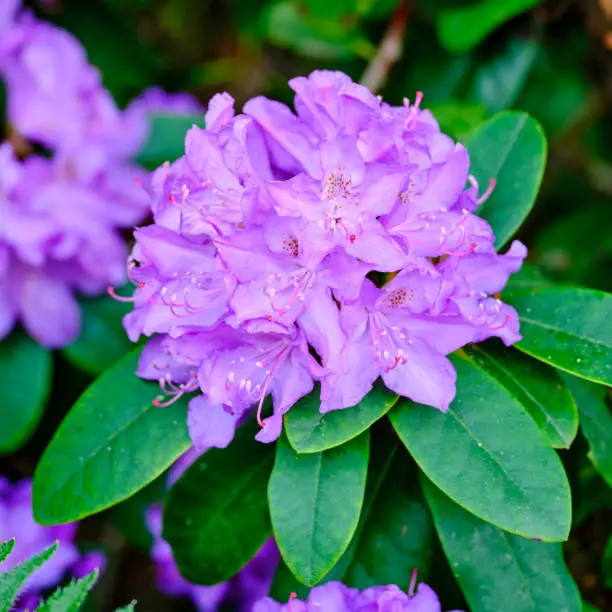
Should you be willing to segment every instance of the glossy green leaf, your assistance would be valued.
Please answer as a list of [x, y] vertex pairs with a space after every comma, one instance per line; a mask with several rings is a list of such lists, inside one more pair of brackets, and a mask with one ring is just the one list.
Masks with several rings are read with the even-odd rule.
[[70, 583], [66, 586], [58, 589], [41, 605], [37, 608], [36, 612], [78, 612], [81, 608], [94, 585], [97, 579], [99, 571], [96, 569], [83, 577]]
[[2, 391], [2, 409], [0, 413], [0, 453], [7, 454], [16, 450], [26, 442], [35, 430], [43, 413], [51, 385], [52, 369], [52, 354], [21, 332], [15, 332], [0, 342], [0, 387]]
[[452, 101], [434, 104], [428, 108], [434, 115], [440, 126], [441, 131], [458, 140], [463, 141], [467, 140], [472, 132], [484, 121], [487, 115], [486, 107], [480, 103]]
[[82, 327], [81, 332], [77, 340], [63, 351], [67, 359], [75, 366], [87, 373], [96, 376], [108, 369], [134, 348], [127, 336], [122, 324], [122, 317], [132, 309], [131, 305], [115, 300], [108, 296], [96, 299], [84, 300], [81, 304]]
[[369, 455], [369, 434], [365, 433], [339, 447], [315, 454], [297, 454], [284, 437], [278, 441], [276, 458], [268, 490], [271, 519], [276, 540], [284, 560], [296, 577], [305, 584], [313, 585], [323, 578], [333, 567], [347, 548], [357, 528], [364, 498]]
[[160, 391], [157, 384], [141, 380], [135, 375], [140, 351], [133, 351], [95, 381], [84, 393], [66, 416], [43, 455], [35, 473], [33, 492], [34, 513], [37, 521], [43, 524], [54, 524], [74, 521], [107, 508], [127, 498], [145, 486], [170, 466], [190, 445], [186, 424], [186, 400], [182, 399], [165, 408], [159, 408], [151, 404]]
[[439, 39], [444, 47], [451, 52], [462, 52], [473, 48], [504, 22], [539, 4], [543, 0], [481, 0], [465, 6], [461, 6], [444, 10], [440, 14], [437, 25]]
[[554, 286], [554, 283], [544, 276], [539, 268], [528, 262], [524, 262], [520, 270], [516, 273], [511, 275], [505, 288], [502, 294], [505, 299], [508, 294], [533, 290]]
[[505, 293], [503, 299], [516, 308], [520, 316], [523, 340], [516, 345], [522, 351], [562, 370], [593, 381], [612, 385], [612, 296], [600, 291], [569, 287], [552, 287]]
[[572, 393], [577, 404], [580, 417], [580, 425], [590, 447], [588, 457], [598, 471], [610, 487], [612, 487], [612, 414], [605, 401], [608, 390], [607, 388], [563, 373], [562, 375]]
[[234, 439], [227, 449], [211, 449], [190, 466], [170, 490], [165, 506], [164, 515], [163, 536], [172, 546], [174, 557], [184, 577], [196, 584], [212, 585], [230, 579], [254, 556], [271, 534], [270, 518], [267, 504], [266, 489], [274, 459], [274, 446], [258, 443], [254, 438], [256, 431], [251, 423], [239, 429]]
[[507, 533], [465, 511], [424, 478], [424, 489], [444, 551], [472, 612], [580, 612], [582, 605], [578, 590], [564, 562], [561, 544], [538, 542]]
[[137, 159], [138, 163], [148, 168], [155, 168], [167, 161], [172, 162], [184, 154], [185, 138], [187, 131], [195, 125], [204, 128], [204, 117], [200, 115], [158, 114], [151, 114], [150, 119], [151, 126], [148, 140]]
[[545, 135], [537, 121], [526, 113], [511, 111], [497, 114], [474, 131], [467, 142], [467, 146], [470, 156], [470, 171], [480, 184], [481, 191], [485, 190], [493, 178], [497, 182], [491, 195], [478, 209], [478, 214], [490, 223], [496, 237], [495, 245], [498, 249], [505, 245], [520, 226], [529, 213], [537, 196], [546, 166], [547, 146]]
[[398, 396], [381, 385], [377, 385], [360, 403], [349, 409], [332, 411], [325, 414], [320, 414], [320, 394], [318, 388], [313, 392], [298, 402], [285, 417], [285, 431], [292, 447], [299, 453], [309, 453], [318, 452], [339, 446], [363, 433], [376, 421], [386, 414], [397, 401]]
[[569, 389], [556, 370], [534, 360], [513, 349], [506, 348], [499, 342], [491, 342], [484, 345], [473, 345], [466, 349], [467, 354], [481, 368], [506, 387], [519, 403], [528, 410], [533, 419], [543, 431], [554, 448], [569, 448], [577, 433], [578, 425], [578, 414], [576, 405]]
[[475, 76], [472, 91], [472, 97], [485, 105], [489, 112], [495, 113], [512, 107], [523, 87], [537, 54], [539, 47], [536, 41], [532, 39], [525, 39], [516, 37], [510, 40], [501, 53], [479, 67]]
[[31, 575], [48, 561], [58, 548], [58, 542], [56, 542], [39, 553], [35, 554], [28, 559], [15, 566], [9, 571], [0, 574], [0, 610], [10, 610], [18, 594], [27, 580]]
[[350, 586], [361, 589], [383, 584], [396, 584], [403, 590], [408, 590], [412, 572], [415, 568], [423, 579], [428, 574], [431, 558], [433, 535], [433, 527], [430, 515], [419, 488], [416, 470], [407, 462], [405, 456], [401, 456], [394, 463], [377, 495], [360, 537], [352, 562], [343, 578], [343, 582]]
[[453, 357], [457, 373], [457, 394], [447, 413], [403, 400], [390, 413], [390, 419], [401, 439], [420, 467], [433, 482], [456, 502], [480, 518], [513, 533], [546, 541], [561, 541], [567, 539], [571, 521], [570, 489], [561, 462], [538, 427], [522, 406], [504, 385], [468, 358]]

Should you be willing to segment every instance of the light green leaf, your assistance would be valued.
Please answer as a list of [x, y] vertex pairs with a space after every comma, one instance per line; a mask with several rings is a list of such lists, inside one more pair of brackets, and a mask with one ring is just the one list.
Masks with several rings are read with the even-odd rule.
[[485, 106], [479, 103], [454, 101], [448, 101], [441, 103], [433, 104], [428, 108], [434, 115], [439, 124], [441, 131], [455, 139], [462, 141], [468, 140], [469, 136], [485, 119], [487, 115], [487, 111]]
[[384, 584], [396, 584], [403, 590], [408, 590], [412, 571], [417, 568], [420, 577], [427, 576], [431, 559], [433, 535], [433, 527], [430, 515], [419, 488], [414, 466], [407, 462], [405, 456], [401, 456], [395, 462], [375, 500], [359, 539], [353, 560], [342, 581], [349, 586], [361, 589]]
[[612, 385], [612, 296], [600, 291], [569, 287], [552, 287], [505, 293], [503, 299], [516, 308], [520, 317], [523, 340], [516, 345], [522, 351], [562, 370], [593, 381]]
[[299, 580], [309, 586], [318, 582], [333, 568], [349, 545], [357, 528], [364, 498], [369, 454], [369, 435], [367, 432], [341, 446], [321, 453], [298, 455], [283, 436], [277, 444], [277, 454], [268, 490], [271, 517], [275, 537], [284, 561]]
[[56, 542], [41, 552], [36, 554], [19, 564], [13, 567], [11, 570], [0, 575], [0, 610], [10, 610], [15, 599], [29, 577], [47, 561], [50, 559], [58, 547], [58, 542]]
[[556, 370], [530, 358], [513, 349], [509, 349], [497, 342], [491, 342], [484, 345], [473, 345], [466, 348], [466, 353], [477, 365], [506, 387], [519, 403], [528, 410], [534, 420], [542, 430], [554, 448], [569, 448], [577, 433], [578, 425], [578, 414], [576, 405], [569, 389]]
[[200, 115], [156, 114], [149, 115], [151, 125], [149, 137], [147, 142], [137, 159], [138, 163], [148, 168], [155, 168], [167, 161], [173, 162], [184, 154], [185, 138], [187, 131], [195, 125], [204, 128], [204, 117]]
[[494, 113], [512, 107], [523, 87], [537, 54], [539, 46], [535, 40], [519, 38], [511, 39], [500, 55], [494, 57], [479, 68], [475, 76], [472, 92], [472, 97], [485, 105], [489, 112]]
[[588, 457], [597, 470], [611, 488], [612, 486], [612, 415], [605, 401], [608, 390], [606, 387], [582, 380], [562, 372], [563, 377], [572, 393], [577, 404], [580, 417], [580, 425], [590, 447]]
[[190, 445], [186, 424], [186, 400], [182, 399], [165, 408], [158, 408], [152, 403], [160, 391], [157, 384], [143, 381], [135, 375], [140, 351], [133, 351], [95, 381], [84, 393], [66, 416], [43, 455], [35, 473], [33, 491], [34, 518], [42, 524], [56, 524], [74, 521], [107, 508], [127, 498], [145, 486], [168, 468]]
[[447, 50], [457, 53], [467, 51], [475, 46], [506, 21], [539, 4], [543, 0], [481, 0], [468, 5], [442, 10], [437, 23], [438, 35], [441, 43]]
[[0, 387], [2, 391], [2, 409], [0, 413], [0, 454], [7, 454], [15, 451], [28, 440], [36, 428], [43, 413], [51, 385], [52, 371], [52, 354], [21, 332], [15, 332], [0, 342]]
[[15, 542], [14, 537], [13, 539], [0, 543], [0, 563], [6, 560], [12, 551], [14, 547]]
[[381, 385], [377, 385], [358, 405], [347, 409], [332, 411], [325, 414], [319, 413], [320, 401], [318, 389], [299, 401], [285, 417], [285, 431], [292, 447], [299, 453], [311, 453], [318, 452], [339, 446], [363, 433], [376, 421], [386, 414], [397, 401], [398, 396]]
[[496, 180], [495, 188], [489, 198], [476, 211], [490, 223], [496, 237], [495, 245], [498, 249], [505, 245], [520, 226], [532, 208], [538, 193], [546, 165], [547, 145], [543, 130], [536, 120], [525, 113], [511, 111], [496, 114], [471, 134], [467, 143], [470, 159], [470, 171], [480, 184], [482, 192], [487, 187], [492, 179]]
[[72, 582], [67, 586], [56, 590], [46, 601], [37, 608], [37, 612], [78, 612], [85, 601], [89, 592], [93, 588], [98, 576], [98, 571], [97, 569], [80, 579]]
[[270, 519], [267, 504], [266, 489], [274, 458], [274, 447], [254, 441], [255, 428], [250, 424], [240, 428], [227, 449], [211, 449], [190, 466], [169, 491], [164, 512], [163, 536], [172, 546], [174, 557], [184, 577], [196, 584], [212, 585], [228, 580], [247, 564], [271, 535]]
[[81, 301], [82, 329], [77, 340], [63, 350], [64, 355], [76, 367], [89, 374], [96, 376], [107, 370], [130, 351], [133, 347], [127, 336], [122, 324], [122, 317], [132, 309], [130, 305], [105, 296], [98, 298]]
[[467, 512], [446, 496], [430, 482], [423, 478], [424, 489], [444, 551], [472, 612], [581, 612], [582, 604], [578, 590], [563, 560], [561, 544], [538, 542], [507, 533], [481, 520]]
[[135, 611], [137, 602], [135, 600], [123, 607], [116, 609], [115, 612], [133, 612]]
[[536, 424], [506, 387], [467, 357], [452, 357], [457, 373], [457, 394], [447, 413], [428, 407], [401, 400], [390, 413], [390, 418], [400, 438], [425, 474], [452, 499], [480, 518], [513, 533], [546, 541], [561, 541], [567, 539], [571, 521], [570, 489], [561, 462]]
[[602, 564], [602, 573], [604, 580], [604, 582], [607, 588], [612, 588], [612, 535], [608, 539], [603, 555]]

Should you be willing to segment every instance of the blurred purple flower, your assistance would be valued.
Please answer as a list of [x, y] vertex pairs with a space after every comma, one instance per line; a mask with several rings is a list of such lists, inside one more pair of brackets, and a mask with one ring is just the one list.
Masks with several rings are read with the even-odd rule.
[[395, 585], [372, 587], [362, 591], [348, 587], [338, 582], [330, 582], [321, 586], [315, 587], [311, 590], [306, 601], [299, 600], [293, 597], [288, 603], [284, 604], [276, 602], [268, 597], [256, 603], [251, 612], [307, 612], [311, 610], [321, 610], [327, 612], [441, 612], [441, 608], [438, 598], [431, 588], [422, 582], [418, 587], [417, 592], [413, 595], [404, 593]]
[[43, 590], [56, 586], [69, 570], [75, 577], [81, 577], [96, 568], [103, 572], [106, 561], [102, 553], [94, 551], [84, 555], [80, 553], [74, 542], [78, 523], [72, 523], [50, 527], [42, 526], [35, 522], [32, 510], [32, 484], [30, 480], [25, 480], [12, 484], [5, 478], [0, 476], [0, 542], [15, 538], [14, 548], [8, 557], [1, 565], [0, 571], [7, 572], [15, 566], [58, 541], [59, 547], [50, 559], [29, 578], [19, 597], [17, 610], [23, 610], [34, 605]]
[[196, 97], [186, 93], [170, 93], [158, 87], [151, 87], [140, 94], [132, 103], [132, 105], [142, 105], [147, 112], [154, 113], [162, 113], [183, 115], [194, 114], [204, 114], [205, 110]]
[[[318, 71], [289, 83], [296, 93], [295, 112], [277, 102], [260, 97], [246, 103], [243, 115], [236, 115], [229, 94], [216, 95], [209, 104], [205, 130], [195, 127], [187, 133], [184, 157], [155, 171], [149, 185], [155, 224], [138, 230], [128, 272], [137, 289], [129, 299], [136, 306], [124, 321], [131, 339], [157, 334], [142, 357], [139, 376], [158, 380], [168, 398], [156, 402], [163, 406], [190, 392], [202, 391], [190, 403], [188, 423], [194, 445], [224, 447], [231, 441], [236, 424], [252, 409], [257, 409], [263, 442], [279, 436], [284, 412], [321, 380], [321, 411], [348, 408], [360, 402], [379, 376], [390, 389], [415, 401], [446, 410], [454, 397], [456, 373], [446, 355], [467, 344], [498, 335], [507, 345], [520, 340], [517, 312], [500, 301], [499, 293], [526, 256], [526, 248], [516, 241], [505, 256], [495, 253], [493, 232], [487, 222], [473, 213], [495, 187], [493, 181], [482, 194], [470, 173], [467, 149], [442, 133], [431, 113], [420, 108], [422, 96], [393, 108], [339, 72]], [[273, 395], [273, 415], [264, 420], [260, 414], [264, 397]]]

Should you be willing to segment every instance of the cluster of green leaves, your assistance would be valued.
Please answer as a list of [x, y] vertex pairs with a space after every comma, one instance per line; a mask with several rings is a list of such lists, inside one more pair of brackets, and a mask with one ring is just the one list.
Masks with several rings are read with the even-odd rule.
[[[583, 603], [563, 560], [560, 543], [568, 539], [572, 520], [569, 482], [556, 450], [570, 448], [580, 424], [590, 444], [593, 463], [605, 478], [612, 480], [612, 417], [604, 403], [605, 385], [612, 385], [612, 336], [607, 322], [612, 316], [612, 296], [599, 291], [569, 286], [555, 286], [528, 266], [508, 286], [502, 297], [518, 309], [524, 340], [508, 350], [495, 341], [467, 347], [452, 358], [458, 374], [457, 395], [447, 414], [413, 403], [377, 386], [357, 407], [321, 416], [317, 391], [300, 401], [287, 415], [283, 435], [275, 446], [254, 442], [254, 424], [243, 426], [228, 449], [208, 451], [172, 486], [165, 501], [164, 532], [183, 575], [194, 583], [210, 585], [227, 580], [243, 567], [273, 534], [284, 558], [274, 584], [274, 594], [284, 600], [292, 592], [336, 578], [359, 587], [395, 582], [406, 588], [413, 567], [426, 579], [436, 534], [472, 611], [580, 611]], [[93, 383], [65, 418], [40, 461], [34, 479], [34, 511], [38, 522], [52, 524], [77, 520], [126, 500], [158, 477], [189, 447], [185, 400], [160, 410], [151, 404], [159, 388], [134, 376], [139, 349], [127, 354]], [[497, 187], [480, 212], [494, 227], [498, 248], [507, 244], [533, 206], [544, 171], [547, 143], [538, 122], [524, 113], [504, 111], [481, 125], [467, 141], [476, 178], [484, 184], [494, 177]]]
[[[9, 571], [0, 574], [0, 609], [8, 611], [16, 604], [27, 583], [28, 578], [43, 566], [53, 555], [57, 550], [59, 545], [57, 542], [44, 550], [16, 565]], [[36, 612], [78, 612], [82, 607], [98, 576], [97, 568], [89, 574], [58, 589], [36, 607]], [[14, 540], [10, 540], [0, 544], [0, 564], [4, 562], [12, 552], [14, 545]], [[135, 601], [126, 606], [115, 611], [117, 612], [135, 612]]]

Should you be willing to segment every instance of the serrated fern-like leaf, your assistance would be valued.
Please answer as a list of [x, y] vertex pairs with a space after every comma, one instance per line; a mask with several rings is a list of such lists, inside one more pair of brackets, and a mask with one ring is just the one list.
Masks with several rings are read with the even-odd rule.
[[133, 601], [127, 605], [116, 610], [114, 611], [117, 612], [134, 612], [135, 610], [135, 606], [137, 602], [135, 600]]
[[98, 570], [96, 569], [81, 579], [72, 582], [65, 587], [59, 588], [43, 603], [37, 608], [36, 612], [78, 612], [96, 582], [98, 575]]
[[49, 559], [54, 553], [58, 546], [58, 542], [55, 543], [41, 552], [34, 555], [28, 559], [17, 565], [11, 570], [0, 575], [0, 610], [10, 610], [17, 595], [24, 585], [29, 577]]
[[13, 549], [15, 540], [13, 539], [0, 543], [0, 563], [6, 560], [9, 555]]

